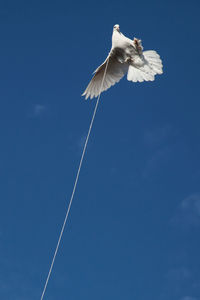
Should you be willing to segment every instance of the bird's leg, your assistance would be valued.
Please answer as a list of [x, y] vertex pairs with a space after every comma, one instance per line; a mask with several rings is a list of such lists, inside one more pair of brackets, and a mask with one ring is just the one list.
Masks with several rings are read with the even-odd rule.
[[125, 59], [125, 63], [131, 63], [131, 59], [132, 58], [128, 57]]
[[141, 54], [142, 54], [143, 47], [142, 46], [141, 40], [140, 40], [136, 38], [134, 38], [133, 42], [134, 46], [140, 55]]
[[134, 62], [133, 58], [129, 57], [128, 56], [125, 60], [125, 63], [132, 64]]

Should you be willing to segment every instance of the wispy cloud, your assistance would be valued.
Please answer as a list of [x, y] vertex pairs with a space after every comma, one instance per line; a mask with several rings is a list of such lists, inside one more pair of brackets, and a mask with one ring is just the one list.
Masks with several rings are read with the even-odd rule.
[[[37, 263], [39, 264], [39, 260], [35, 263], [30, 260], [25, 260], [21, 259], [21, 261], [14, 259], [7, 254], [3, 250], [0, 243], [0, 299], [13, 300], [31, 300], [40, 299], [46, 278], [47, 269], [44, 269], [38, 266]], [[60, 273], [58, 270], [56, 274], [53, 281], [54, 287], [61, 290], [66, 287], [66, 274]], [[48, 287], [45, 299], [53, 300], [56, 297], [51, 293], [48, 292], [49, 288]]]
[[187, 295], [191, 295], [193, 292], [192, 284], [193, 280], [193, 275], [191, 271], [187, 268], [184, 266], [178, 266], [173, 268], [169, 269], [165, 276], [165, 283], [163, 286], [163, 291], [160, 297], [160, 299], [165, 300], [169, 299], [190, 300], [197, 300], [195, 299], [189, 299], [185, 298], [190, 296]]
[[79, 138], [78, 143], [78, 147], [82, 150], [85, 144], [86, 138], [86, 134], [84, 134]]
[[[78, 152], [79, 154], [82, 153], [86, 140], [87, 136], [87, 133], [84, 133], [77, 139], [76, 144], [76, 149], [78, 149]], [[87, 149], [86, 152], [89, 148], [90, 150], [90, 147], [92, 142], [89, 138], [87, 145]]]
[[198, 298], [189, 296], [185, 296], [180, 299], [182, 300], [198, 300], [196, 299]]
[[195, 226], [196, 227], [200, 226], [200, 193], [195, 193], [184, 199], [179, 206], [176, 215], [172, 218], [171, 222], [172, 224], [180, 226], [184, 228], [190, 228]]
[[179, 267], [179, 268], [170, 269], [167, 274], [166, 276], [168, 280], [175, 282], [182, 282], [189, 279], [190, 277], [191, 279], [191, 273], [187, 268], [183, 267]]
[[172, 148], [165, 146], [167, 147], [165, 147], [154, 152], [150, 158], [147, 161], [142, 173], [143, 177], [147, 177], [151, 174], [160, 166], [166, 163], [169, 157], [170, 157], [171, 149]]
[[175, 141], [178, 139], [174, 139], [178, 134], [177, 130], [172, 127], [172, 126], [168, 124], [164, 125], [164, 126], [151, 129], [147, 129], [145, 133], [144, 134], [143, 140], [145, 145], [149, 149], [148, 151], [150, 156], [146, 162], [146, 166], [145, 164], [142, 174], [143, 172], [143, 177], [147, 177], [159, 167], [167, 162], [170, 156], [171, 152], [174, 148]]
[[160, 146], [168, 140], [168, 139], [176, 134], [174, 130], [173, 132], [172, 125], [171, 127], [168, 123], [167, 125], [161, 127], [155, 128], [150, 130], [150, 129], [147, 130], [144, 135], [144, 142], [149, 146], [153, 147]]
[[46, 106], [41, 104], [35, 104], [34, 108], [33, 109], [33, 115], [36, 117], [40, 116], [45, 113], [46, 109]]
[[16, 263], [12, 263], [12, 265], [10, 261], [5, 260], [1, 260], [0, 264], [1, 268], [0, 275], [0, 298], [2, 299], [6, 299], [10, 300], [14, 299], [17, 300], [36, 299], [40, 295], [41, 291], [40, 292], [41, 287], [36, 286], [35, 281], [35, 275], [32, 267], [30, 272], [27, 273], [27, 270], [22, 270], [22, 266], [17, 266]]

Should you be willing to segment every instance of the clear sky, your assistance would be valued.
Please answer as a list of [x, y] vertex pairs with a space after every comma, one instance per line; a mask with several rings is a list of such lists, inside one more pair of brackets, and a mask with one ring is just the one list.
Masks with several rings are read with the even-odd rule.
[[94, 1], [27, 1], [1, 0], [0, 5], [0, 211], [0, 300], [31, 300], [40, 299], [41, 294], [72, 190], [81, 152], [96, 100], [84, 101], [81, 94], [88, 83], [95, 68], [104, 61], [110, 49], [113, 24], [119, 23], [123, 33], [131, 38], [141, 38], [145, 50], [155, 49], [162, 57], [165, 74], [156, 77], [155, 82], [131, 83], [125, 78], [102, 95], [70, 215], [46, 294], [47, 300], [103, 300], [200, 300], [200, 140], [199, 57], [200, 49], [199, 34], [200, 24], [199, 17], [200, 1], [129, 1], [110, 0]]

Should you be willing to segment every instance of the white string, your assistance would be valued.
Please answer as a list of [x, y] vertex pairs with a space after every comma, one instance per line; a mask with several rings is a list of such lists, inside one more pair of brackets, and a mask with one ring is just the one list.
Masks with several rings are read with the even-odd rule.
[[64, 222], [62, 226], [61, 230], [57, 244], [52, 261], [50, 267], [46, 281], [44, 287], [41, 297], [41, 300], [43, 300], [47, 287], [49, 280], [54, 264], [59, 247], [62, 237], [65, 227], [68, 217], [72, 203], [76, 189], [77, 183], [78, 183], [79, 175], [81, 170], [82, 164], [87, 146], [91, 131], [95, 117], [101, 94], [104, 81], [106, 73], [109, 60], [109, 58], [108, 57], [107, 62], [105, 68], [104, 74], [102, 80], [100, 89], [100, 93], [97, 99], [97, 100], [93, 114], [89, 128], [86, 140], [84, 146], [80, 161], [73, 189], [69, 204], [67, 210], [65, 217]]

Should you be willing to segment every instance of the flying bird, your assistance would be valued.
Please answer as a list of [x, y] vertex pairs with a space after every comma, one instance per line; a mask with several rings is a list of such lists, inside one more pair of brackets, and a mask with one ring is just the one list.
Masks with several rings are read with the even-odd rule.
[[[87, 87], [82, 96], [85, 96], [85, 99], [97, 97], [101, 92], [105, 91], [120, 80], [127, 72], [127, 80], [135, 82], [152, 81], [155, 79], [155, 75], [163, 73], [162, 67], [163, 67], [160, 57], [156, 51], [152, 50], [147, 51], [143, 51], [141, 40], [136, 38], [132, 40], [123, 35], [120, 31], [120, 27], [117, 23], [113, 28], [112, 41], [112, 46], [110, 51], [105, 61], [94, 71], [94, 75]], [[105, 68], [106, 70], [105, 78], [104, 76]], [[102, 84], [103, 76], [104, 78], [103, 86]]]

